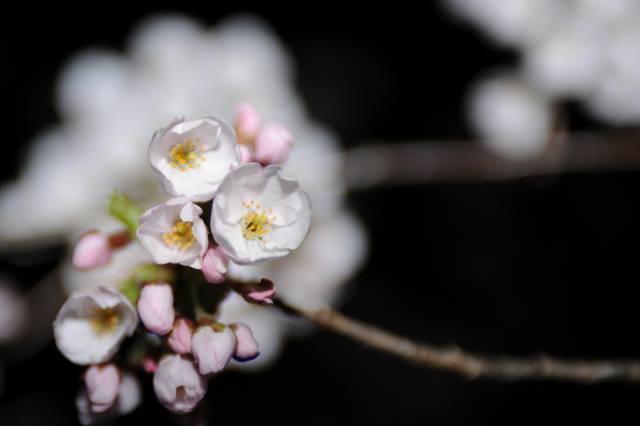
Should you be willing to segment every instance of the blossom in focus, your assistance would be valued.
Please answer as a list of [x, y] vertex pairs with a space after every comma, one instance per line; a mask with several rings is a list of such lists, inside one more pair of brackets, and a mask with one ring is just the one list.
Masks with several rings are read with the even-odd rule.
[[194, 326], [192, 322], [185, 318], [178, 318], [175, 323], [167, 340], [167, 343], [170, 349], [177, 354], [183, 355], [191, 352], [191, 345]]
[[[229, 274], [231, 278], [243, 276], [250, 267], [252, 276], [273, 278], [282, 297], [301, 305], [325, 306], [337, 302], [347, 282], [366, 257], [367, 243], [362, 222], [346, 208], [344, 202], [343, 155], [337, 135], [323, 124], [311, 119], [303, 98], [295, 89], [295, 67], [290, 54], [267, 23], [257, 18], [244, 16], [225, 19], [213, 27], [205, 28], [196, 20], [180, 15], [157, 15], [140, 23], [125, 41], [124, 51], [92, 47], [70, 57], [60, 71], [56, 89], [56, 107], [60, 120], [31, 141], [25, 164], [16, 180], [0, 188], [0, 234], [0, 246], [6, 247], [16, 242], [36, 244], [60, 237], [74, 243], [80, 233], [93, 228], [115, 231], [121, 226], [108, 218], [104, 209], [104, 201], [116, 186], [142, 205], [155, 205], [163, 202], [166, 196], [152, 168], [142, 166], [148, 159], [149, 131], [181, 114], [191, 117], [202, 117], [212, 114], [230, 123], [234, 121], [234, 110], [241, 102], [249, 102], [259, 110], [265, 122], [284, 123], [297, 138], [284, 166], [286, 173], [298, 179], [314, 205], [314, 224], [303, 245], [288, 256], [271, 262], [239, 267], [231, 262]], [[247, 303], [237, 294], [231, 293], [219, 320], [225, 323], [247, 322], [260, 344], [260, 357], [250, 363], [236, 364], [246, 370], [263, 369], [276, 361], [288, 333], [299, 333], [299, 328], [272, 311]], [[62, 281], [66, 292], [104, 285], [116, 287], [139, 265], [151, 261], [149, 253], [138, 244], [131, 244], [113, 253], [110, 264], [88, 271], [77, 271], [68, 260], [62, 264]], [[33, 209], [30, 205], [48, 205], [47, 209]]]
[[207, 385], [206, 379], [198, 373], [193, 362], [186, 357], [179, 355], [167, 355], [161, 359], [154, 374], [153, 381], [154, 389], [159, 401], [168, 409], [173, 412], [180, 413], [187, 413], [192, 411], [197, 405], [206, 393]]
[[236, 263], [245, 264], [283, 257], [300, 245], [309, 229], [311, 218], [311, 205], [305, 192], [301, 191], [297, 181], [284, 176], [281, 167], [272, 165], [265, 168], [256, 163], [250, 163], [240, 167], [229, 174], [220, 187], [212, 205], [211, 227], [214, 238], [226, 255]]
[[200, 374], [205, 375], [220, 372], [227, 366], [234, 354], [237, 343], [236, 336], [229, 326], [221, 326], [222, 330], [214, 330], [214, 326], [200, 326], [194, 334], [192, 340], [192, 352], [198, 366], [198, 370]]
[[137, 305], [140, 317], [146, 329], [158, 335], [164, 335], [168, 333], [172, 330], [175, 316], [173, 291], [171, 285], [164, 283], [152, 283], [143, 286]]
[[234, 133], [226, 124], [214, 118], [207, 118], [191, 121], [186, 121], [180, 117], [173, 121], [166, 127], [159, 130], [154, 134], [149, 149], [149, 162], [161, 177], [162, 184], [167, 192], [173, 196], [185, 197], [195, 201], [206, 201], [212, 199], [218, 187], [233, 165], [239, 162]]
[[115, 365], [110, 364], [104, 365], [94, 365], [88, 368], [84, 374], [84, 378], [86, 386], [87, 396], [91, 404], [91, 410], [96, 413], [105, 411], [113, 405], [117, 396], [120, 383], [120, 373]]
[[56, 344], [61, 353], [74, 363], [82, 365], [97, 364], [108, 361], [115, 353], [126, 336], [132, 335], [136, 328], [138, 321], [138, 316], [133, 306], [120, 292], [106, 287], [78, 290], [71, 294], [58, 313], [53, 325]]
[[76, 399], [76, 406], [78, 413], [78, 419], [81, 425], [88, 425], [101, 423], [118, 416], [127, 414], [134, 410], [140, 403], [142, 398], [140, 385], [135, 376], [129, 373], [123, 373], [119, 384], [116, 398], [113, 405], [108, 410], [101, 412], [95, 412], [85, 389], [79, 393]]
[[140, 218], [140, 225], [137, 231], [138, 238], [157, 264], [176, 263], [198, 269], [201, 267], [201, 260], [208, 246], [208, 235], [206, 226], [200, 217], [202, 209], [190, 201], [180, 198], [173, 198], [162, 204], [147, 210]]
[[206, 280], [211, 283], [221, 283], [225, 281], [226, 275], [228, 268], [228, 259], [227, 257], [218, 246], [211, 245], [207, 250], [202, 260], [202, 271]]
[[237, 323], [230, 326], [235, 334], [236, 335], [237, 343], [233, 357], [238, 361], [248, 361], [256, 358], [259, 354], [259, 349], [258, 344], [254, 337], [251, 329], [245, 324], [241, 323]]
[[111, 250], [109, 237], [102, 233], [94, 231], [83, 235], [77, 243], [74, 249], [72, 260], [74, 266], [79, 269], [89, 269], [106, 264], [111, 260]]

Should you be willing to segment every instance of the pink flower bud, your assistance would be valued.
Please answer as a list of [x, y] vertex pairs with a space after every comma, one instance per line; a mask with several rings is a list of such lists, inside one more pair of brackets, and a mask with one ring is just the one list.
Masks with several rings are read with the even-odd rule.
[[137, 304], [140, 317], [145, 327], [152, 332], [160, 335], [164, 335], [170, 332], [173, 327], [175, 312], [173, 305], [173, 294], [171, 286], [166, 283], [155, 283], [148, 284], [143, 287]]
[[237, 323], [230, 326], [236, 335], [237, 343], [233, 358], [239, 361], [249, 361], [255, 359], [259, 354], [258, 344], [254, 338], [252, 330], [246, 325], [242, 323]]
[[212, 326], [201, 326], [196, 330], [192, 340], [192, 354], [197, 363], [200, 374], [204, 375], [218, 372], [224, 369], [230, 361], [235, 351], [237, 342], [235, 334], [230, 327], [225, 327], [219, 331], [215, 331]]
[[218, 246], [210, 245], [202, 259], [202, 271], [206, 280], [211, 283], [221, 283], [225, 281], [225, 276], [227, 272], [228, 259], [226, 255], [222, 252]]
[[190, 320], [183, 318], [178, 318], [175, 323], [170, 335], [167, 341], [168, 345], [173, 352], [183, 355], [191, 352], [191, 343], [194, 325]]
[[146, 372], [151, 373], [155, 372], [157, 368], [157, 362], [154, 358], [147, 356], [145, 356], [143, 362], [143, 368]]
[[243, 103], [236, 109], [236, 119], [235, 128], [239, 144], [252, 144], [258, 132], [261, 125], [261, 118], [253, 106], [248, 103]]
[[233, 289], [243, 297], [247, 302], [260, 305], [273, 304], [273, 297], [276, 293], [276, 285], [270, 280], [266, 279], [262, 279], [258, 282], [254, 282], [238, 283], [234, 285]]
[[243, 144], [242, 145], [238, 145], [236, 149], [237, 149], [240, 159], [240, 164], [246, 164], [252, 161], [252, 154], [251, 149], [249, 145]]
[[77, 243], [75, 247], [72, 259], [72, 262], [75, 267], [79, 269], [91, 269], [105, 264], [109, 262], [111, 258], [111, 250], [108, 237], [100, 232], [92, 231], [83, 235]]
[[255, 157], [256, 161], [264, 165], [281, 163], [285, 161], [292, 144], [292, 136], [288, 129], [278, 124], [271, 123], [264, 126], [257, 135], [255, 142]]
[[84, 375], [88, 398], [91, 403], [91, 410], [96, 413], [105, 411], [111, 407], [116, 399], [120, 383], [120, 374], [117, 368], [112, 364], [95, 365], [88, 368]]

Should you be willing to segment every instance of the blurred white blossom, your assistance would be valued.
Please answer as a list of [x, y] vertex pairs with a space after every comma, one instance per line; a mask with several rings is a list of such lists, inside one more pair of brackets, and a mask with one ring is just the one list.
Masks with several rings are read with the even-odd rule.
[[474, 128], [488, 147], [502, 155], [514, 159], [526, 159], [540, 154], [544, 149], [549, 139], [552, 123], [552, 109], [549, 101], [541, 94], [530, 87], [526, 82], [513, 76], [505, 75], [497, 75], [489, 78], [477, 84], [471, 94], [469, 105], [469, 115]]
[[[632, 125], [640, 123], [640, 25], [640, 1], [634, 0], [443, 0], [444, 4], [456, 14], [479, 28], [500, 44], [516, 49], [521, 56], [521, 73], [526, 79], [525, 85], [530, 93], [534, 91], [555, 103], [568, 99], [579, 100], [594, 117], [612, 125]], [[508, 156], [534, 156], [539, 153], [530, 134], [531, 127], [525, 127], [520, 138], [510, 138], [514, 146], [504, 139], [497, 149]], [[487, 128], [500, 128], [504, 124], [492, 124], [485, 121], [504, 121], [504, 108], [493, 108], [484, 113], [471, 113], [472, 121], [480, 136], [486, 137]], [[528, 125], [542, 124], [540, 108], [529, 108], [529, 118], [523, 116], [527, 111], [520, 107], [518, 117]], [[477, 110], [476, 96], [472, 96], [471, 110]], [[523, 141], [529, 141], [528, 149], [523, 149]], [[477, 123], [480, 114], [484, 123]]]

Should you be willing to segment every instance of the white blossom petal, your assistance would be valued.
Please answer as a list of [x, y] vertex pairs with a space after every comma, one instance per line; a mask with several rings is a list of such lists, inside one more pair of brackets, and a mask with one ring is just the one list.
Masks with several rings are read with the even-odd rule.
[[236, 147], [235, 135], [232, 129], [222, 122], [214, 118], [207, 118], [191, 121], [184, 121], [184, 117], [178, 117], [167, 126], [159, 130], [154, 134], [149, 149], [149, 160], [151, 165], [158, 173], [165, 190], [174, 196], [180, 196], [187, 197], [195, 201], [206, 201], [212, 198], [221, 182], [231, 169], [232, 166], [240, 161]]
[[299, 189], [298, 182], [283, 175], [281, 167], [272, 165], [265, 168], [256, 163], [250, 163], [241, 166], [228, 175], [221, 185], [212, 206], [211, 228], [215, 239], [225, 254], [236, 263], [245, 264], [268, 260], [284, 256], [301, 244], [309, 229], [311, 218], [311, 206], [307, 195]]
[[136, 328], [138, 321], [137, 313], [129, 301], [120, 293], [108, 287], [97, 287], [99, 288], [77, 290], [70, 296], [60, 310], [54, 322], [54, 333], [57, 347], [68, 359], [77, 364], [84, 365], [106, 362], [113, 356], [126, 336], [132, 335]]

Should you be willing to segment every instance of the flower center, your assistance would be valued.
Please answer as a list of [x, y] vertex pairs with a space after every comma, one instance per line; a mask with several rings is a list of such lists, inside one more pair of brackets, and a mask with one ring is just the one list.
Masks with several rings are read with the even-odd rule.
[[272, 224], [275, 219], [271, 209], [262, 209], [260, 205], [251, 201], [243, 204], [247, 211], [242, 219], [242, 232], [245, 239], [250, 241], [257, 240], [261, 241], [266, 234], [271, 230]]
[[109, 334], [113, 333], [117, 327], [120, 320], [120, 316], [118, 312], [113, 308], [95, 308], [90, 321], [91, 326], [95, 333], [100, 335]]
[[171, 148], [169, 156], [170, 160], [169, 162], [172, 167], [177, 169], [180, 171], [185, 171], [199, 166], [199, 163], [203, 161], [203, 157], [196, 146], [190, 138], [184, 142], [176, 144]]
[[185, 250], [191, 246], [195, 239], [192, 230], [192, 222], [177, 221], [170, 231], [163, 234], [162, 237], [163, 241], [167, 246], [179, 249], [180, 250]]

